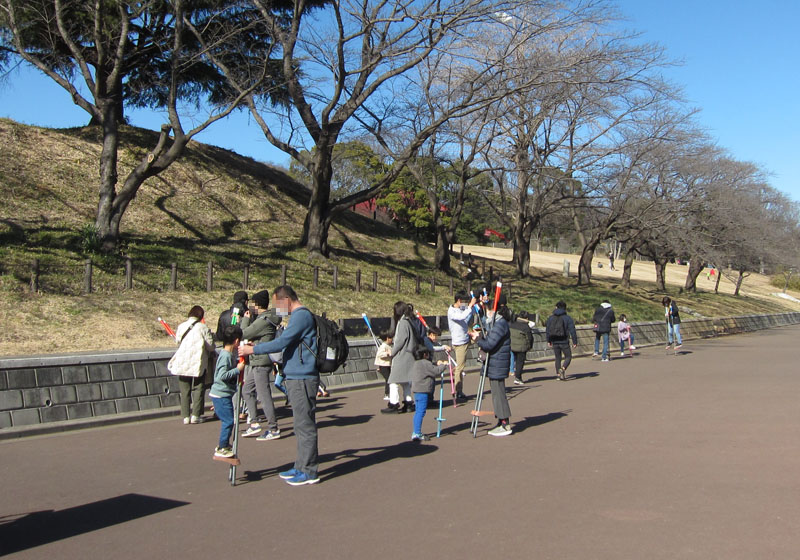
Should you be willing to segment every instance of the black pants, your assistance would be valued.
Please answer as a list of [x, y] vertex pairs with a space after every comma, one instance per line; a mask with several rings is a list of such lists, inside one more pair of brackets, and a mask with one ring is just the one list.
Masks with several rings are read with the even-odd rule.
[[[572, 351], [568, 342], [564, 344], [558, 343], [554, 343], [552, 347], [555, 357], [555, 366], [557, 375], [561, 367], [562, 367], [566, 370], [570, 365], [572, 357]], [[562, 362], [562, 353], [563, 355], [563, 365]]]
[[490, 385], [495, 417], [499, 420], [508, 420], [511, 415], [510, 407], [508, 401], [505, 390], [505, 379], [490, 379]]
[[522, 374], [525, 363], [526, 356], [526, 352], [514, 352], [515, 369], [514, 372], [515, 378], [522, 381]]
[[389, 385], [388, 381], [390, 374], [391, 370], [390, 366], [379, 366], [378, 369], [379, 374], [383, 377], [385, 381], [384, 390], [384, 395], [389, 397]]

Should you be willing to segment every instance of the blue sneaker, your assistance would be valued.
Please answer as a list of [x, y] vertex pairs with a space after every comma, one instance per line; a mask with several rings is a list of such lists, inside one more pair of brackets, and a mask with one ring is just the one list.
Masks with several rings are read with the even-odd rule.
[[309, 477], [306, 473], [301, 472], [292, 478], [286, 480], [287, 483], [291, 485], [296, 486], [308, 484], [314, 484], [319, 482], [319, 477], [313, 478]]
[[287, 471], [281, 472], [280, 471], [279, 476], [280, 478], [286, 480], [291, 479], [295, 477], [300, 474], [302, 472], [296, 469], [297, 468], [293, 468]]

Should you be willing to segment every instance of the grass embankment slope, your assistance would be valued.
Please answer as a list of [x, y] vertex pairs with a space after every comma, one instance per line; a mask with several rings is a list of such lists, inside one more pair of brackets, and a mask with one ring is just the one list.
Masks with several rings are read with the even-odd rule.
[[[211, 324], [228, 305], [232, 292], [240, 288], [244, 265], [250, 263], [250, 293], [279, 284], [280, 264], [287, 264], [289, 279], [309, 307], [332, 317], [387, 316], [397, 298], [411, 301], [425, 314], [443, 313], [450, 301], [446, 276], [437, 274], [438, 289], [430, 291], [432, 249], [396, 230], [355, 215], [345, 215], [331, 230], [332, 259], [312, 263], [297, 241], [301, 235], [307, 191], [281, 170], [212, 146], [192, 142], [184, 157], [160, 176], [145, 182], [121, 223], [124, 240], [117, 255], [105, 256], [90, 252], [83, 229], [93, 222], [97, 202], [96, 181], [100, 146], [96, 129], [83, 128], [54, 130], [27, 126], [0, 118], [0, 144], [6, 147], [0, 155], [0, 338], [0, 356], [125, 348], [169, 347], [170, 342], [154, 319], [160, 315], [173, 325], [181, 321], [192, 304], [203, 305]], [[547, 269], [535, 269], [532, 279], [514, 280], [511, 266], [493, 261], [494, 270], [513, 282], [512, 308], [548, 313], [556, 299], [566, 298], [576, 319], [586, 322], [600, 297], [607, 297], [634, 319], [656, 319], [661, 315], [651, 283], [640, 281], [631, 293], [623, 293], [612, 281], [600, 280], [592, 288], [575, 288], [572, 282]], [[787, 309], [786, 302], [703, 294], [685, 298], [686, 305], [704, 315]], [[123, 128], [119, 177], [123, 177], [155, 142], [155, 132], [132, 128]], [[94, 263], [94, 293], [81, 296], [83, 262], [90, 257]], [[30, 262], [38, 257], [42, 270], [40, 294], [29, 293]], [[124, 290], [124, 256], [134, 259], [134, 289]], [[215, 264], [214, 291], [205, 293], [205, 271], [209, 260]], [[171, 262], [179, 263], [178, 291], [168, 291]], [[353, 291], [356, 270], [361, 270], [364, 289], [360, 294]], [[312, 264], [320, 267], [319, 288], [312, 288]], [[421, 294], [414, 294], [413, 275], [423, 276]], [[332, 267], [338, 267], [339, 290], [332, 291]], [[379, 273], [379, 291], [370, 291], [373, 271]], [[396, 274], [403, 274], [401, 295], [394, 292]], [[452, 274], [457, 286], [462, 285], [459, 269]]]

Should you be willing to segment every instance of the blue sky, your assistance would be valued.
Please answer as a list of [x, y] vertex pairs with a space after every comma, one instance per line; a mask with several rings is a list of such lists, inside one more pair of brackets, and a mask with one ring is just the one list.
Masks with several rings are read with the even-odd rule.
[[[627, 20], [626, 28], [641, 32], [643, 40], [662, 44], [671, 58], [683, 60], [683, 66], [668, 69], [667, 77], [682, 86], [691, 105], [702, 110], [697, 121], [735, 158], [760, 164], [772, 174], [771, 183], [796, 201], [800, 201], [800, 109], [800, 44], [797, 26], [800, 19], [800, 0], [762, 0], [756, 3], [737, 0], [673, 0], [669, 2], [649, 0], [618, 0], [617, 5]], [[72, 104], [68, 95], [48, 79], [27, 68], [20, 68], [0, 83], [0, 116], [35, 125], [55, 127], [79, 126], [88, 122], [88, 116]], [[287, 156], [270, 146], [258, 128], [245, 113], [239, 113], [207, 130], [197, 140], [225, 147], [266, 162], [288, 165]], [[164, 118], [148, 110], [128, 113], [133, 124], [156, 130]]]

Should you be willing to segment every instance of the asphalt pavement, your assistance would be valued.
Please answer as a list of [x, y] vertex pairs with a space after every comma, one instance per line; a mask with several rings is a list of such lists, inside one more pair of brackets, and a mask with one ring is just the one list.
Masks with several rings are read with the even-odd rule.
[[[220, 429], [217, 421], [187, 426], [172, 418], [0, 442], [0, 553], [22, 558], [205, 558], [457, 559], [710, 559], [797, 558], [800, 550], [800, 377], [797, 366], [799, 326], [687, 343], [676, 355], [654, 347], [605, 363], [587, 358], [575, 359], [566, 382], [556, 381], [552, 363], [527, 366], [524, 387], [508, 386], [514, 432], [509, 438], [488, 437], [488, 417], [475, 438], [468, 432], [471, 406], [452, 407], [447, 399], [442, 437], [423, 443], [410, 442], [412, 414], [382, 415], [381, 388], [343, 393], [319, 401], [320, 484], [291, 488], [276, 475], [291, 466], [296, 452], [289, 409], [279, 408], [282, 439], [273, 441], [240, 440], [241, 465], [235, 488], [228, 483], [228, 465], [210, 459]], [[424, 431], [436, 433], [436, 410], [428, 410]], [[477, 378], [470, 374], [465, 392], [475, 394]]]

